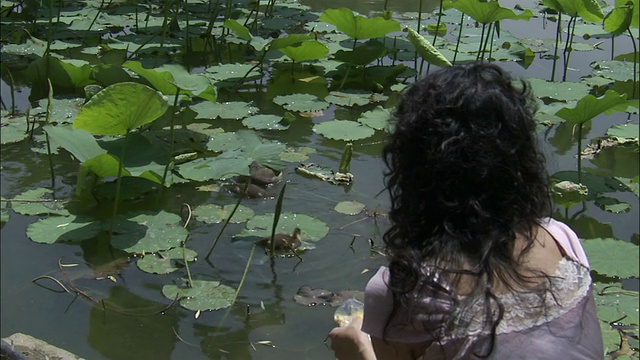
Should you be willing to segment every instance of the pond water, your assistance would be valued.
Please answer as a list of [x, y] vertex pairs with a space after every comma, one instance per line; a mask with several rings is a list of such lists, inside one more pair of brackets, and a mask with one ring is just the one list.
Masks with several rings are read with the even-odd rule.
[[[332, 327], [335, 308], [328, 305], [306, 306], [295, 303], [294, 294], [304, 285], [336, 292], [343, 290], [363, 290], [368, 279], [385, 260], [378, 251], [387, 222], [388, 199], [383, 190], [383, 169], [379, 154], [385, 131], [376, 130], [373, 135], [354, 142], [350, 171], [355, 178], [351, 185], [335, 185], [295, 172], [296, 162], [287, 162], [283, 169], [284, 182], [268, 189], [274, 197], [263, 199], [245, 199], [241, 203], [258, 214], [273, 213], [278, 193], [286, 182], [282, 211], [313, 216], [328, 225], [328, 233], [311, 249], [300, 254], [302, 261], [292, 256], [271, 257], [259, 246], [246, 269], [256, 237], [232, 237], [245, 229], [246, 223], [229, 223], [208, 260], [205, 256], [223, 225], [193, 219], [187, 228], [189, 234], [186, 246], [199, 253], [188, 269], [194, 279], [216, 281], [241, 290], [233, 306], [213, 311], [193, 312], [175, 304], [161, 293], [164, 285], [179, 284], [188, 276], [185, 267], [164, 276], [143, 271], [135, 264], [140, 258], [111, 247], [105, 230], [85, 240], [44, 244], [33, 241], [32, 224], [46, 215], [26, 215], [10, 209], [1, 229], [1, 337], [20, 332], [29, 334], [89, 359], [330, 359], [333, 355], [323, 341]], [[592, 160], [582, 159], [583, 171], [601, 182], [615, 177], [630, 187], [602, 191], [600, 200], [589, 198], [565, 211], [559, 206], [555, 216], [569, 223], [583, 239], [614, 238], [638, 245], [638, 137], [636, 129], [634, 144], [605, 149]], [[387, 84], [381, 84], [387, 99], [353, 107], [333, 104], [321, 112], [290, 110], [297, 116], [286, 131], [258, 130], [261, 140], [280, 142], [291, 148], [306, 147], [315, 149], [304, 162], [338, 169], [346, 141], [330, 139], [313, 130], [314, 126], [334, 119], [356, 120], [379, 105], [391, 109], [398, 93]], [[263, 113], [283, 115], [282, 107], [273, 103], [274, 97], [301, 92], [328, 96], [328, 85], [317, 68], [293, 68], [290, 62], [281, 65], [276, 55], [267, 58], [275, 65], [261, 79], [247, 79], [247, 86], [238, 90], [225, 84], [218, 89], [217, 102], [249, 102]], [[28, 190], [51, 187], [49, 161], [41, 139], [31, 142], [26, 139], [2, 144], [0, 182], [2, 199], [17, 199]], [[209, 180], [200, 182], [186, 181], [123, 201], [118, 212], [124, 214], [167, 212], [180, 215], [186, 202], [193, 209], [209, 204], [233, 206], [238, 199], [229, 191], [197, 187], [218, 182]], [[46, 109], [47, 88], [33, 88], [19, 61], [34, 61], [35, 55], [23, 56], [10, 49], [6, 40], [3, 48], [2, 103], [8, 107], [13, 90], [18, 113], [24, 113], [29, 103]], [[575, 126], [548, 115], [541, 117], [553, 124], [540, 126], [540, 140], [549, 159], [549, 172], [576, 174], [578, 144]], [[560, 89], [593, 74], [592, 62], [611, 59], [611, 38], [593, 38], [586, 40], [578, 35], [565, 83], [554, 84]], [[500, 38], [493, 39], [497, 50], [508, 39], [534, 39], [522, 43], [543, 48], [535, 39], [554, 39], [557, 23], [543, 18], [538, 7], [530, 7], [536, 16], [527, 21], [502, 20]], [[53, 158], [56, 199], [69, 200], [75, 195], [80, 162], [63, 148]], [[633, 115], [622, 112], [599, 115], [583, 127], [582, 149], [593, 139], [603, 137], [613, 125], [638, 125], [637, 109]], [[501, 65], [520, 77], [549, 80], [552, 66], [551, 51], [536, 53], [527, 67], [520, 61], [500, 61]], [[281, 19], [315, 21], [324, 9], [342, 7], [345, 2], [304, 0], [310, 9], [275, 3], [274, 14]], [[623, 274], [594, 273], [594, 278], [603, 283], [623, 284], [636, 310], [628, 322], [637, 324], [638, 265], [623, 263]], [[205, 73], [215, 63], [209, 55], [167, 58], [142, 52], [139, 59], [149, 68], [169, 62], [188, 63], [195, 73]], [[415, 26], [416, 1], [392, 1], [389, 8], [404, 25]], [[352, 9], [372, 18], [382, 13], [384, 0], [354, 3]], [[230, 132], [248, 129], [238, 120], [220, 118], [213, 120], [197, 119]], [[190, 2], [195, 28], [206, 28], [206, 3]], [[341, 214], [333, 208], [342, 201], [357, 201], [368, 211], [354, 215]], [[96, 65], [95, 51], [57, 50], [64, 58], [82, 59]], [[458, 11], [446, 10], [447, 39], [456, 43]], [[75, 212], [108, 219], [113, 201], [103, 200], [97, 208]], [[223, 55], [224, 62], [253, 61], [246, 47]], [[614, 56], [633, 52], [629, 36], [623, 35], [615, 41]], [[32, 279], [45, 275], [76, 286], [82, 293], [74, 297], [47, 277], [33, 284]], [[55, 100], [74, 98], [83, 92], [55, 87]], [[424, 24], [436, 23], [435, 15], [426, 13], [440, 3], [424, 0]], [[3, 17], [2, 39], [8, 39], [10, 32], [20, 21]], [[105, 12], [110, 16], [132, 15], [131, 7], [114, 7]], [[608, 351], [615, 350], [617, 331], [604, 334]], [[478, 37], [480, 33], [467, 18], [465, 33]], [[108, 32], [101, 16], [92, 35]], [[561, 80], [563, 63], [560, 55], [555, 80]], [[277, 33], [280, 27], [271, 25], [261, 35]], [[184, 33], [174, 32], [167, 44], [173, 44]], [[194, 114], [181, 115], [180, 121], [193, 122]], [[379, 64], [401, 63], [386, 56]], [[409, 71], [415, 67], [413, 60], [403, 60]], [[500, 2], [504, 7], [513, 8], [517, 2]], [[290, 31], [309, 32], [296, 24]], [[3, 125], [11, 116], [3, 110]], [[594, 31], [580, 23], [581, 32]], [[5, 66], [14, 70], [10, 81]], [[60, 268], [58, 262], [78, 265]], [[617, 314], [626, 314], [626, 308], [616, 308]], [[597, 84], [611, 84], [599, 77]], [[338, 46], [328, 35], [326, 42]], [[205, 144], [207, 136], [194, 142]], [[40, 27], [41, 39], [47, 33]], [[86, 41], [87, 49], [96, 45]], [[602, 96], [602, 88], [593, 91]]]

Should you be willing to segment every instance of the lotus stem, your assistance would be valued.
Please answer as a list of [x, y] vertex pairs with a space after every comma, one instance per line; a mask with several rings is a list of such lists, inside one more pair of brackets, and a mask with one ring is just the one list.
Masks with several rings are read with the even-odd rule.
[[577, 17], [571, 17], [571, 20], [569, 21], [568, 28], [571, 28], [571, 31], [569, 32], [568, 39], [565, 45], [564, 55], [565, 59], [564, 69], [563, 76], [563, 80], [561, 81], [566, 81], [567, 73], [569, 65], [570, 57], [572, 50], [571, 44], [572, 44], [575, 32], [575, 28], [577, 20]]
[[185, 250], [186, 248], [186, 243], [188, 239], [188, 235], [182, 243], [182, 255], [185, 266], [187, 272], [188, 282], [188, 287], [191, 288], [193, 287], [193, 283], [191, 274], [187, 259]]
[[244, 271], [237, 289], [234, 296], [233, 301], [232, 299], [231, 304], [234, 304], [240, 292], [245, 280], [252, 261], [253, 255], [254, 255], [257, 244], [253, 244], [251, 251], [247, 260]]
[[483, 47], [485, 32], [486, 28], [486, 24], [484, 23], [483, 22], [481, 37], [479, 44], [480, 43], [477, 54], [476, 58], [476, 62], [477, 61], [481, 59], [481, 52]]
[[281, 212], [283, 199], [287, 183], [285, 183], [282, 188], [279, 194], [276, 204], [270, 239], [270, 246], [271, 256], [275, 256], [275, 243], [274, 239], [276, 231], [277, 226]]
[[124, 166], [124, 159], [125, 153], [128, 137], [128, 131], [125, 136], [120, 154], [118, 161], [118, 171], [116, 183], [116, 189], [115, 198], [113, 206], [112, 215], [109, 231], [109, 239], [113, 238], [112, 237], [113, 231], [116, 219], [120, 197], [120, 194], [122, 182], [122, 170]]
[[[47, 149], [48, 159], [50, 171], [52, 185], [52, 189], [55, 193], [55, 176], [52, 155], [51, 151], [50, 140], [47, 132], [45, 132], [45, 136]], [[48, 100], [46, 112], [45, 124], [49, 124], [52, 111], [53, 99], [53, 90], [52, 85], [50, 79], [47, 79], [49, 88]]]
[[496, 21], [494, 26], [492, 28], [490, 25], [491, 37], [489, 43], [489, 54], [488, 59], [490, 63], [491, 61], [493, 47], [493, 44], [494, 36], [496, 32], [496, 28], [499, 26], [499, 22]]
[[458, 37], [457, 39], [456, 46], [452, 63], [452, 65], [455, 65], [456, 60], [459, 49], [459, 44], [460, 44], [463, 26], [464, 16], [464, 14], [465, 13], [461, 12], [461, 17], [460, 21]]
[[174, 149], [174, 121], [176, 109], [178, 104], [179, 94], [181, 89], [176, 85], [176, 92], [173, 105], [172, 111], [170, 117], [170, 141], [168, 157], [166, 167], [165, 165], [162, 181], [162, 185], [166, 187], [166, 179], [168, 172], [168, 170], [172, 162], [172, 158]]
[[555, 78], [556, 67], [558, 56], [557, 57], [558, 50], [559, 40], [561, 36], [561, 18], [562, 12], [558, 12], [558, 16], [556, 34], [554, 53], [553, 62], [552, 66], [551, 81], [553, 82]]
[[582, 170], [581, 172], [582, 166], [581, 148], [582, 140], [582, 136], [583, 124], [581, 123], [579, 124], [578, 125], [578, 149], [577, 154], [578, 156], [577, 161], [578, 179], [578, 183], [582, 185]]
[[633, 87], [632, 94], [631, 98], [635, 98], [636, 94], [637, 74], [637, 68], [638, 60], [637, 56], [638, 52], [637, 45], [634, 38], [630, 28], [627, 28], [627, 32], [629, 33], [630, 38], [632, 42], [634, 58], [633, 65]]
[[[208, 259], [219, 240], [223, 232], [228, 224], [235, 213], [241, 202], [243, 197], [241, 196], [240, 196], [234, 207], [220, 230], [217, 235], [215, 239], [207, 253], [204, 259]], [[243, 190], [243, 193], [245, 193], [251, 181], [247, 181]]]
[[11, 100], [11, 109], [10, 111], [12, 116], [15, 116], [16, 109], [15, 102], [15, 97], [14, 90], [15, 84], [11, 71], [7, 68], [7, 73], [9, 77], [10, 96]]
[[189, 20], [188, 1], [184, 1], [184, 8], [186, 25], [185, 28], [185, 47], [187, 52], [191, 52], [191, 47], [189, 31]]

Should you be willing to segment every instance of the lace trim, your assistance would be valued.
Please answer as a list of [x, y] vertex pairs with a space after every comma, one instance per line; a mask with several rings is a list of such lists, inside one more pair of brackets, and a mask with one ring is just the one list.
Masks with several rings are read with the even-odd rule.
[[[504, 308], [504, 315], [496, 330], [498, 334], [524, 330], [549, 322], [560, 317], [576, 306], [587, 294], [590, 288], [591, 280], [589, 269], [570, 259], [564, 257], [559, 263], [554, 276], [550, 281], [550, 290], [543, 294], [535, 293], [510, 293], [498, 296]], [[483, 302], [476, 302], [471, 306], [466, 314], [457, 314], [458, 324], [465, 323], [470, 325], [465, 330], [464, 334], [453, 334], [454, 338], [463, 335], [477, 335], [487, 332], [482, 323], [482, 316], [477, 315], [485, 313]]]

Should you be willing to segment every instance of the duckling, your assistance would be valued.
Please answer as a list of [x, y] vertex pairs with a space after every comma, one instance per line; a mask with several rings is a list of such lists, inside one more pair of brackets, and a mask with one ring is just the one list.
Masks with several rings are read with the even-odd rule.
[[273, 196], [269, 192], [261, 187], [254, 184], [249, 184], [245, 191], [246, 184], [232, 183], [227, 186], [230, 191], [239, 195], [243, 195], [248, 198], [267, 198]]
[[262, 166], [255, 161], [250, 164], [250, 173], [251, 179], [253, 183], [266, 186], [267, 185], [274, 184], [282, 181], [283, 173], [281, 172], [276, 175], [274, 170], [266, 166]]
[[[291, 235], [280, 233], [274, 235], [275, 249], [278, 250], [294, 250], [301, 246], [301, 231], [297, 226]], [[266, 247], [270, 247], [270, 237], [261, 239], [257, 243]]]

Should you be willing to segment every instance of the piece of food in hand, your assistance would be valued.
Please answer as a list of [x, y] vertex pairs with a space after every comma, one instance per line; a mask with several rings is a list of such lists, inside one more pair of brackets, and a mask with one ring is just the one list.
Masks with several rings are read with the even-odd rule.
[[349, 325], [354, 318], [363, 318], [364, 304], [361, 302], [353, 298], [347, 300], [340, 306], [336, 310], [334, 314], [334, 320], [340, 327]]

